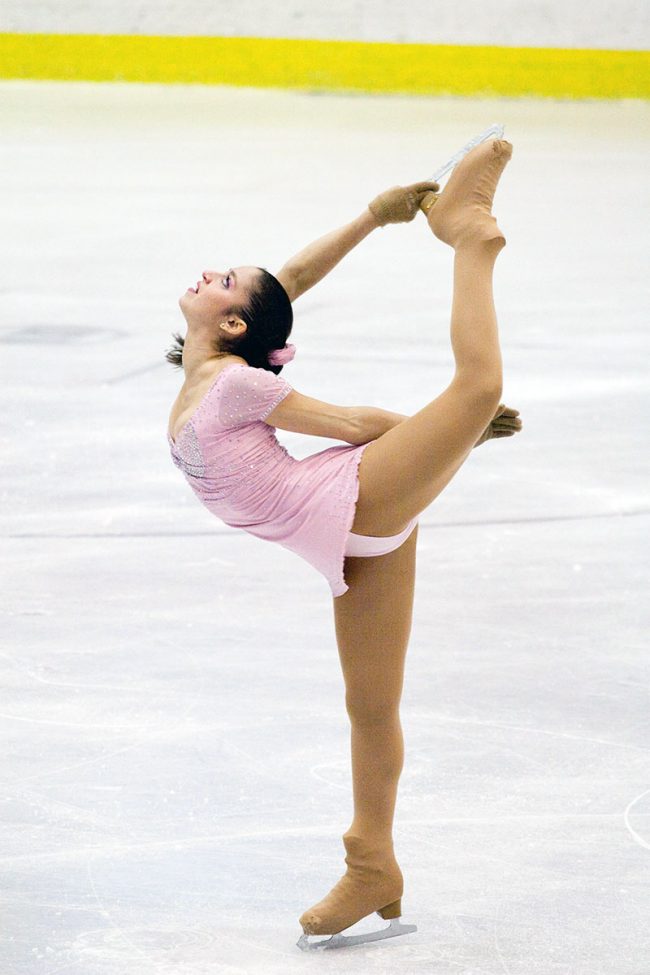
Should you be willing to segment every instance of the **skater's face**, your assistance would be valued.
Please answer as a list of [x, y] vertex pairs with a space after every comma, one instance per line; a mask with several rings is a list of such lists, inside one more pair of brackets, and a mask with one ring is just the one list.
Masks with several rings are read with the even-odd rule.
[[223, 322], [241, 321], [233, 309], [247, 305], [251, 291], [253, 291], [261, 274], [257, 267], [244, 266], [232, 269], [203, 271], [200, 279], [194, 287], [190, 287], [179, 300], [181, 310], [189, 326], [218, 326]]

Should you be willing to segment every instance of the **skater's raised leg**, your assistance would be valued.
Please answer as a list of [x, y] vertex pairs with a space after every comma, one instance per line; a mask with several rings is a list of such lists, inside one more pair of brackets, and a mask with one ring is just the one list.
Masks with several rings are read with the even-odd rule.
[[[489, 141], [471, 151], [459, 165], [427, 216], [434, 233], [455, 248], [453, 297], [450, 334], [456, 369], [450, 386], [418, 412], [367, 445], [359, 466], [359, 494], [352, 531], [364, 535], [392, 535], [401, 531], [437, 497], [458, 470], [493, 417], [502, 393], [502, 363], [493, 290], [493, 273], [496, 259], [506, 242], [489, 208], [500, 175], [511, 154], [511, 143], [500, 143], [504, 148], [498, 155]], [[453, 204], [445, 202], [448, 193]]]

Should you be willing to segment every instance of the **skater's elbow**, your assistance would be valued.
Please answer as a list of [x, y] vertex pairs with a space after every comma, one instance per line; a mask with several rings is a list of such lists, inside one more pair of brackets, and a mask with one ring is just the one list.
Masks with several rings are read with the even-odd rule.
[[454, 384], [459, 388], [463, 388], [468, 396], [489, 406], [492, 402], [499, 404], [503, 389], [503, 376], [499, 369], [477, 367], [466, 370], [457, 370], [454, 379]]

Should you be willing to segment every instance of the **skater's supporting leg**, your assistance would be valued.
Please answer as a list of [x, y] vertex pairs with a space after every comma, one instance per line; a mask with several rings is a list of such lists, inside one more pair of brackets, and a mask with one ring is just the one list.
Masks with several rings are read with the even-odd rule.
[[393, 917], [400, 915], [403, 878], [393, 852], [392, 827], [399, 779], [403, 762], [403, 741], [399, 713], [404, 671], [404, 663], [411, 627], [414, 592], [417, 527], [398, 549], [383, 556], [345, 559], [345, 574], [350, 589], [333, 601], [338, 649], [345, 682], [346, 704], [351, 726], [352, 771], [354, 806], [353, 821], [344, 836], [347, 872], [325, 898], [304, 913], [300, 920], [304, 930], [312, 934], [332, 934], [343, 930], [370, 913], [391, 906], [382, 916]]

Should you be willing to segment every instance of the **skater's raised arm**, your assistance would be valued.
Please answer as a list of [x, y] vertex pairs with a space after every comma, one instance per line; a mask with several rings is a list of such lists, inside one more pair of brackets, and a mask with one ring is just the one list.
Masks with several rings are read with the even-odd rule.
[[438, 183], [420, 182], [403, 187], [397, 186], [386, 191], [371, 201], [363, 212], [349, 223], [322, 236], [292, 257], [275, 275], [285, 289], [292, 302], [312, 287], [336, 266], [342, 258], [376, 228], [391, 223], [410, 222], [418, 212], [420, 202], [427, 192], [439, 190]]
[[380, 225], [367, 207], [364, 212], [349, 223], [319, 238], [292, 257], [275, 275], [284, 288], [292, 302], [312, 287], [336, 266], [343, 257], [375, 229]]

